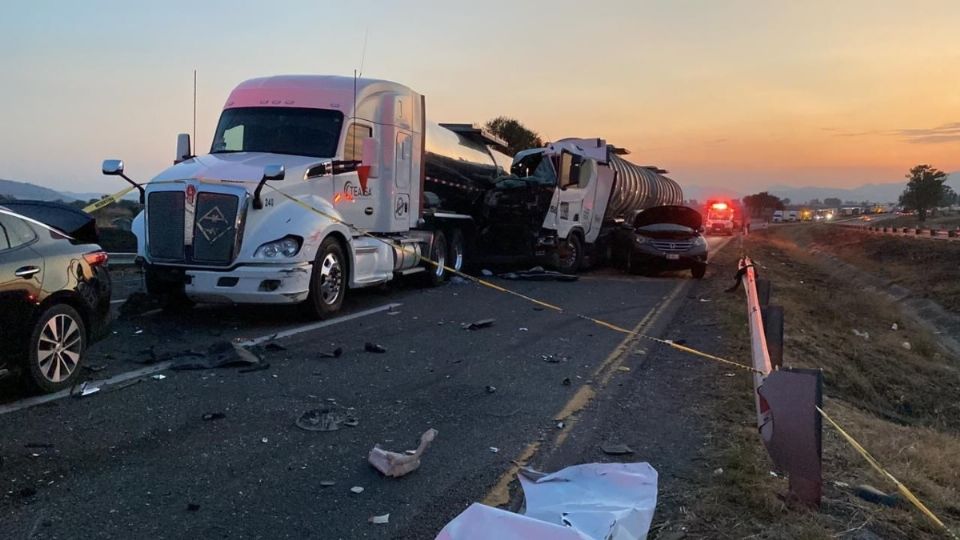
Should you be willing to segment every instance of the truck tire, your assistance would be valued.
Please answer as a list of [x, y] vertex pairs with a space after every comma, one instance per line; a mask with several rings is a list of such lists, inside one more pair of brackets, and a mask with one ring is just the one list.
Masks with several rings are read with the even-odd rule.
[[445, 234], [442, 230], [437, 230], [434, 234], [428, 258], [436, 264], [424, 263], [425, 269], [425, 283], [427, 286], [434, 287], [443, 283], [446, 279], [448, 275], [446, 270], [448, 246]]
[[630, 274], [635, 275], [639, 275], [644, 274], [645, 270], [642, 266], [636, 259], [634, 256], [632, 249], [630, 249], [627, 254], [625, 265], [626, 271]]
[[705, 275], [707, 267], [706, 263], [699, 263], [691, 268], [692, 277], [695, 279], [702, 279]]
[[565, 240], [561, 240], [558, 246], [557, 253], [557, 270], [563, 273], [570, 274], [576, 274], [580, 269], [583, 263], [584, 249], [583, 243], [578, 233], [572, 232]]
[[311, 274], [308, 298], [299, 305], [305, 315], [314, 319], [319, 319], [338, 312], [342, 305], [347, 290], [347, 266], [342, 246], [334, 237], [328, 237], [323, 241], [316, 254]]
[[157, 299], [161, 308], [165, 311], [172, 313], [182, 313], [191, 309], [195, 304], [185, 293], [184, 285], [164, 278], [155, 270], [147, 267], [144, 272], [144, 280], [147, 293]]
[[68, 387], [74, 383], [81, 371], [81, 362], [87, 346], [87, 330], [83, 319], [73, 307], [65, 304], [55, 304], [45, 309], [34, 325], [30, 340], [26, 374], [32, 386], [45, 393], [55, 392]]
[[457, 271], [462, 273], [465, 259], [465, 239], [462, 231], [458, 228], [454, 228], [450, 230], [448, 241], [448, 248], [447, 265]]

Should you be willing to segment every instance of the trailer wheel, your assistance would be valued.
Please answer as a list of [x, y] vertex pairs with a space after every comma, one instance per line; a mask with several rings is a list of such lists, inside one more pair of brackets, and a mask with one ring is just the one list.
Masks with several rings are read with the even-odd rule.
[[571, 233], [567, 238], [559, 243], [557, 251], [558, 255], [557, 269], [562, 273], [575, 274], [582, 266], [584, 254], [583, 243], [578, 233]]
[[437, 264], [424, 263], [426, 269], [425, 276], [427, 286], [434, 287], [443, 283], [447, 277], [446, 267], [448, 246], [445, 234], [441, 230], [437, 230], [434, 234], [433, 240], [429, 254], [429, 260]]
[[464, 236], [459, 228], [454, 228], [450, 230], [450, 236], [448, 240], [448, 266], [459, 272], [463, 270], [465, 258], [465, 241]]
[[313, 265], [307, 299], [300, 304], [301, 309], [308, 317], [318, 319], [337, 312], [341, 308], [347, 287], [347, 270], [343, 250], [339, 242], [334, 238], [328, 237], [323, 242], [317, 252]]

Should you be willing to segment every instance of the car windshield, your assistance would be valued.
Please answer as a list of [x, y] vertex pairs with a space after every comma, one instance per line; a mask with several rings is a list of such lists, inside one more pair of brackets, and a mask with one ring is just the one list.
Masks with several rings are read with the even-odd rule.
[[279, 107], [249, 107], [225, 109], [222, 114], [213, 141], [211, 153], [261, 152], [323, 158], [335, 157], [343, 121], [343, 114], [339, 111], [320, 109]]

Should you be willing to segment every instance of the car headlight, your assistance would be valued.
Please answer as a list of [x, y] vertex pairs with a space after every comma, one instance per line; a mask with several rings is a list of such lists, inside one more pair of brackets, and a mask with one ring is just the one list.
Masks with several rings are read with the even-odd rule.
[[646, 236], [638, 235], [634, 235], [634, 243], [638, 245], [645, 244], [649, 242], [650, 240]]
[[265, 243], [256, 249], [254, 256], [256, 258], [276, 259], [279, 258], [288, 258], [296, 256], [299, 252], [301, 245], [301, 239], [294, 236], [288, 236], [281, 239]]
[[693, 240], [693, 246], [701, 247], [706, 245], [706, 243], [705, 239], [701, 236], [696, 236]]

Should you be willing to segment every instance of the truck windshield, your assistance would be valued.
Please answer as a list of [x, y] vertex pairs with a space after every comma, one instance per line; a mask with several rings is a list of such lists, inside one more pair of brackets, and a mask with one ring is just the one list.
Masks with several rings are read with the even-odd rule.
[[339, 111], [320, 109], [276, 107], [227, 108], [221, 115], [210, 153], [261, 152], [324, 158], [335, 157], [343, 121], [343, 114]]

